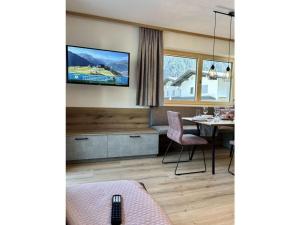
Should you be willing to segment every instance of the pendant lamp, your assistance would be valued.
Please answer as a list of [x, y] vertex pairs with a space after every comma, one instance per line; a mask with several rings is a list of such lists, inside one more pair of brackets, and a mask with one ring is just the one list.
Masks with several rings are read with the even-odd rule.
[[231, 41], [231, 35], [232, 19], [235, 15], [234, 11], [227, 13], [216, 11], [214, 11], [215, 15], [214, 32], [213, 51], [213, 61], [211, 66], [208, 72], [208, 75], [209, 79], [213, 79], [214, 80], [218, 78], [218, 75], [216, 71], [215, 64], [215, 51], [216, 27], [217, 20], [216, 13], [228, 16], [230, 16], [230, 36], [228, 42], [229, 45], [228, 50], [228, 65], [226, 69], [226, 71], [223, 78], [228, 79], [230, 79], [231, 75], [230, 60]]
[[230, 62], [230, 52], [231, 36], [231, 30], [232, 22], [232, 18], [234, 15], [234, 13], [232, 12], [229, 13], [230, 17], [230, 34], [228, 44], [229, 42], [228, 55], [228, 65], [226, 69], [225, 75], [225, 79], [230, 79], [231, 75]]
[[216, 79], [217, 77], [217, 75], [214, 63], [215, 63], [214, 59], [215, 45], [215, 40], [216, 24], [216, 13], [214, 10], [215, 16], [214, 31], [213, 47], [213, 62], [208, 72], [208, 75], [209, 79]]

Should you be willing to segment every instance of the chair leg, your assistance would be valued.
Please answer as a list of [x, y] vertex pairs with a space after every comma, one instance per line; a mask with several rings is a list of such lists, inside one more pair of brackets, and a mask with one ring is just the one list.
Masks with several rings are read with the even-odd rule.
[[205, 171], [206, 173], [206, 164], [205, 153], [203, 149], [202, 148], [203, 158], [205, 169], [204, 173]]
[[167, 155], [168, 152], [170, 147], [171, 147], [171, 146], [173, 142], [172, 140], [171, 140], [167, 148], [163, 158], [162, 161], [163, 164], [164, 162], [164, 160]]
[[[178, 161], [170, 161], [166, 162], [164, 161], [169, 151], [171, 144], [172, 146], [173, 141], [171, 140], [169, 144], [162, 160], [162, 164], [177, 163]], [[188, 162], [191, 160], [186, 160], [184, 161], [179, 161], [181, 162]], [[189, 153], [189, 157], [190, 159], [190, 155]]]
[[177, 159], [177, 164], [175, 170], [175, 175], [180, 175], [176, 173], [178, 172], [177, 171], [178, 165], [180, 161], [181, 157], [184, 147], [182, 146], [181, 145], [181, 149], [178, 160]]
[[232, 145], [231, 144], [230, 153], [230, 157], [232, 157], [233, 151], [234, 146]]
[[[189, 162], [191, 159], [191, 155], [192, 157], [193, 151], [193, 149], [188, 148], [188, 154]], [[190, 151], [191, 149], [192, 151]]]
[[[175, 175], [182, 175], [191, 174], [198, 173], [202, 173], [206, 172], [206, 167], [205, 154], [203, 149], [202, 151], [203, 155], [203, 159], [205, 168], [204, 170], [196, 171], [181, 173], [177, 173], [178, 166], [180, 162], [183, 162], [181, 161], [180, 161], [183, 150], [183, 145], [181, 149], [181, 150], [177, 163], [175, 170]], [[193, 150], [194, 152], [194, 149]]]
[[228, 172], [233, 175], [235, 175], [230, 169], [233, 157], [234, 157], [234, 150], [232, 149], [233, 150], [232, 153], [232, 154], [228, 168]]
[[189, 157], [190, 160], [192, 160], [194, 155], [195, 150], [195, 146], [192, 146], [192, 151], [190, 156]]

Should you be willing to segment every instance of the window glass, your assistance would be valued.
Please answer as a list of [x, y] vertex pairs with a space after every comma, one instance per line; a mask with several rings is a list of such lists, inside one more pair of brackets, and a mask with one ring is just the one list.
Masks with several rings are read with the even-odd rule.
[[163, 70], [164, 76], [164, 100], [176, 100], [191, 101], [195, 101], [196, 96], [195, 94], [197, 75], [197, 59], [193, 58], [174, 56], [164, 55], [164, 66]]
[[[209, 101], [228, 102], [230, 101], [230, 97], [231, 79], [226, 78], [225, 73], [226, 73], [226, 69], [228, 65], [228, 62], [223, 62], [219, 61], [214, 63], [216, 72], [217, 74], [217, 78], [215, 79], [210, 79], [208, 75], [208, 72], [213, 62], [214, 61], [208, 60], [203, 60], [202, 75], [201, 101]], [[231, 67], [231, 62], [229, 65], [230, 69]]]

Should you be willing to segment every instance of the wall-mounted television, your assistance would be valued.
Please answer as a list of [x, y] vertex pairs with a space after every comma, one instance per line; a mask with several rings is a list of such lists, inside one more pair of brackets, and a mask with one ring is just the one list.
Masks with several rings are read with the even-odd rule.
[[67, 83], [85, 84], [102, 85], [125, 86], [129, 87], [129, 73], [130, 53], [91, 48], [68, 45], [66, 46], [67, 62]]

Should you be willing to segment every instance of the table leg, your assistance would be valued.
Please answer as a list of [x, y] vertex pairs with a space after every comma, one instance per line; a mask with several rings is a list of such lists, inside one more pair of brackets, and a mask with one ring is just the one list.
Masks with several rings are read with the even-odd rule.
[[201, 134], [200, 125], [199, 123], [196, 123], [198, 135], [200, 137]]
[[[200, 128], [200, 124], [196, 123], [198, 136], [200, 137], [201, 132]], [[189, 159], [192, 160], [193, 158], [194, 153], [195, 151], [195, 147], [194, 149], [193, 147], [192, 152]]]
[[217, 126], [213, 126], [212, 141], [212, 174], [215, 174], [215, 139], [217, 128]]

